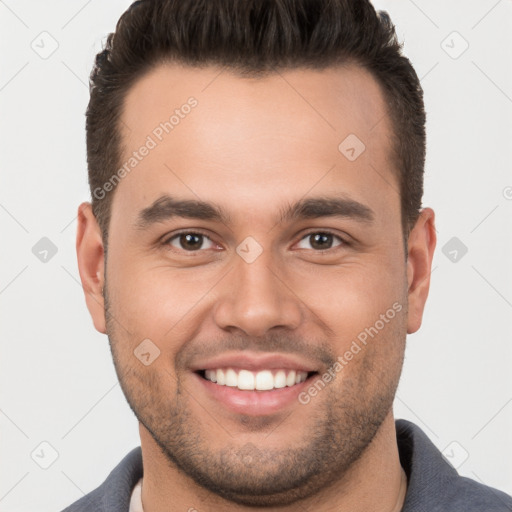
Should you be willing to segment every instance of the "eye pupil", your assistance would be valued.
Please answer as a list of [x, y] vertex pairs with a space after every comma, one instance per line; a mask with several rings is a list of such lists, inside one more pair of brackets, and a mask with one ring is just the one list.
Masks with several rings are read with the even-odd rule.
[[[186, 233], [178, 234], [175, 238], [182, 249], [189, 252], [198, 251], [202, 249], [205, 236], [200, 233], [188, 232]], [[313, 249], [321, 251], [323, 250], [327, 250], [333, 247], [335, 235], [327, 232], [315, 232], [308, 235], [310, 245]]]
[[203, 235], [199, 234], [192, 234], [189, 233], [180, 235], [180, 244], [184, 249], [195, 250], [200, 249], [202, 245], [203, 239]]
[[310, 236], [310, 240], [312, 248], [323, 249], [328, 249], [332, 247], [333, 237], [331, 234], [325, 233], [315, 233]]

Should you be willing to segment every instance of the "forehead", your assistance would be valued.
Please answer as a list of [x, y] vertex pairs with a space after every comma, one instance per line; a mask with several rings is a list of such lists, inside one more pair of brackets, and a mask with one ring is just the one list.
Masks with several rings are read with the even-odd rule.
[[114, 196], [112, 212], [121, 207], [125, 216], [133, 215], [163, 194], [211, 201], [244, 214], [244, 206], [250, 205], [253, 212], [263, 213], [275, 205], [275, 210], [310, 193], [342, 193], [362, 202], [371, 203], [387, 215], [396, 213], [399, 207], [398, 184], [391, 166], [391, 129], [381, 89], [373, 77], [361, 67], [351, 65], [317, 71], [301, 69], [280, 71], [262, 78], [245, 78], [217, 67], [196, 68], [165, 63], [145, 74], [127, 93], [122, 114], [123, 163], [126, 171]]

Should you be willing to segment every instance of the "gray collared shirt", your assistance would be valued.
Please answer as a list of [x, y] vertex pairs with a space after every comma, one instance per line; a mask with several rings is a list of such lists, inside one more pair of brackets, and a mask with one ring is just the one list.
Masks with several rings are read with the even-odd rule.
[[[441, 453], [418, 426], [406, 420], [396, 420], [397, 441], [401, 464], [408, 476], [408, 488], [402, 512], [512, 512], [512, 497], [500, 491], [458, 475], [457, 471], [447, 462]], [[128, 512], [132, 490], [143, 475], [142, 453], [140, 446], [131, 450], [112, 471], [100, 486], [65, 509], [61, 512]]]

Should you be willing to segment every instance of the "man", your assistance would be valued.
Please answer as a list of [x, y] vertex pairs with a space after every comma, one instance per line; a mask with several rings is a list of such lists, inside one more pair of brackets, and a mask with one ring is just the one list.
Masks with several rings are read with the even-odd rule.
[[402, 55], [390, 19], [363, 0], [246, 0], [149, 0], [135, 2], [121, 18], [97, 59], [91, 78], [91, 97], [87, 113], [87, 149], [92, 202], [79, 205], [77, 255], [87, 305], [97, 330], [108, 335], [118, 379], [139, 424], [141, 445], [126, 456], [101, 486], [65, 511], [186, 511], [299, 510], [368, 512], [493, 511], [512, 510], [510, 496], [457, 475], [417, 425], [393, 417], [392, 406], [402, 367], [406, 336], [420, 329], [436, 241], [433, 209], [421, 207], [425, 150], [425, 118], [421, 86], [409, 61]]

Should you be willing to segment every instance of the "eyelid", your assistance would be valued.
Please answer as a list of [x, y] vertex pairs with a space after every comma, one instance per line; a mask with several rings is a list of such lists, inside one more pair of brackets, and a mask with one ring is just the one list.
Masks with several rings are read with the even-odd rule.
[[[169, 247], [171, 247], [170, 242], [181, 235], [186, 234], [194, 234], [201, 235], [209, 240], [212, 244], [219, 245], [208, 233], [200, 228], [187, 228], [172, 233], [171, 235], [165, 235], [162, 239], [162, 245]], [[178, 249], [173, 247], [172, 249], [178, 251], [193, 254], [203, 253], [207, 249], [203, 249], [194, 251], [186, 251], [183, 249]]]
[[184, 234], [200, 234], [209, 238], [211, 238], [209, 234], [204, 230], [200, 228], [183, 228], [183, 229], [173, 232], [170, 234], [168, 233], [162, 237], [162, 241], [168, 241], [174, 238], [179, 235]]
[[[334, 251], [338, 248], [345, 246], [350, 246], [351, 242], [348, 240], [349, 236], [343, 236], [329, 229], [316, 228], [312, 228], [301, 235], [297, 242], [294, 243], [294, 245], [301, 242], [305, 238], [310, 235], [319, 233], [323, 234], [327, 234], [337, 238], [342, 242], [341, 244], [327, 249], [319, 250], [310, 249], [316, 253], [321, 253], [329, 251]], [[203, 236], [210, 240], [214, 244], [218, 246], [221, 245], [214, 240], [212, 238], [206, 231], [200, 228], [185, 228], [169, 235], [165, 235], [162, 239], [162, 245], [171, 247], [170, 241], [183, 234], [198, 234]], [[172, 248], [178, 251], [193, 254], [200, 254], [208, 249], [203, 249], [195, 251], [186, 251], [183, 249]], [[300, 249], [304, 251], [309, 249]]]
[[[327, 249], [319, 250], [312, 250], [316, 253], [321, 253], [329, 251], [333, 251], [344, 246], [350, 246], [351, 244], [348, 236], [343, 236], [329, 229], [316, 228], [312, 228], [312, 229], [303, 234], [300, 238], [297, 243], [301, 242], [305, 238], [312, 234], [316, 234], [318, 233], [330, 235], [339, 239], [342, 243], [339, 245]], [[303, 250], [308, 250], [306, 249], [300, 249]]]

